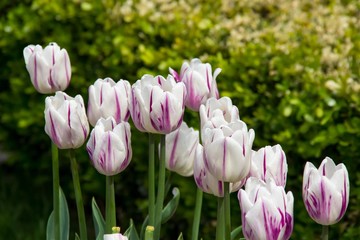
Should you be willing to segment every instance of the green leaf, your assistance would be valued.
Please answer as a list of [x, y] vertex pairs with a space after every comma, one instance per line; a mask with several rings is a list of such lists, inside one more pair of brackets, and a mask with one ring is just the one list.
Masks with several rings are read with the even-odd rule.
[[237, 238], [238, 236], [239, 238], [239, 236], [242, 232], [242, 226], [240, 226], [238, 227], [231, 232], [231, 240], [233, 240]]
[[[69, 216], [69, 212], [67, 203], [66, 198], [61, 188], [60, 188], [59, 192], [60, 208], [60, 239], [63, 240], [68, 240], [69, 238], [70, 221]], [[54, 238], [54, 212], [53, 210], [49, 217], [47, 225], [46, 238], [48, 240], [50, 240]]]
[[162, 219], [162, 224], [166, 223], [174, 214], [175, 213], [179, 203], [180, 197], [180, 193], [179, 189], [175, 187], [172, 191], [173, 195], [173, 197], [168, 203], [162, 211], [161, 217]]
[[75, 240], [81, 240], [78, 234], [76, 232], [75, 235]]
[[105, 232], [105, 221], [99, 208], [96, 202], [95, 198], [93, 198], [92, 201], [92, 208], [93, 220], [95, 228], [95, 232], [96, 240], [102, 240], [103, 236]]
[[183, 240], [183, 236], [182, 231], [177, 239], [178, 240]]
[[135, 227], [132, 219], [130, 219], [130, 224], [129, 228], [125, 231], [124, 235], [128, 237], [131, 240], [139, 240], [139, 237]]
[[140, 239], [144, 239], [144, 235], [146, 228], [148, 225], [149, 220], [149, 216], [147, 215], [142, 225], [140, 235]]

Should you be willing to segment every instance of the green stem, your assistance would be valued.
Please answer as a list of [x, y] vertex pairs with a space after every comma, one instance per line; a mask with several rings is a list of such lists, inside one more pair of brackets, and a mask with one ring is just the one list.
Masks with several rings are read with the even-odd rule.
[[78, 215], [78, 219], [80, 231], [80, 239], [83, 240], [87, 240], [87, 234], [86, 221], [83, 202], [79, 176], [78, 169], [78, 165], [72, 149], [70, 149], [69, 152], [69, 156], [71, 164], [71, 169], [72, 175], [75, 194], [76, 204]]
[[154, 227], [152, 226], [147, 226], [145, 232], [145, 240], [152, 240], [154, 239], [153, 235], [154, 231]]
[[230, 201], [230, 183], [228, 182], [224, 182], [224, 209], [225, 227], [225, 239], [231, 239], [231, 220]]
[[165, 187], [165, 172], [166, 174], [165, 167], [165, 136], [167, 135], [161, 135], [160, 158], [159, 168], [158, 187], [157, 197], [156, 201], [155, 210], [156, 215], [155, 222], [155, 227], [154, 236], [155, 240], [160, 238], [161, 226], [161, 214], [163, 206]]
[[329, 226], [325, 225], [322, 225], [322, 229], [321, 240], [328, 240], [328, 236]]
[[114, 177], [112, 176], [106, 176], [106, 223], [106, 233], [111, 234], [112, 232], [112, 227], [116, 226], [116, 215], [115, 200], [114, 181]]
[[196, 202], [195, 206], [193, 222], [192, 233], [192, 240], [197, 240], [198, 238], [199, 227], [201, 215], [202, 203], [203, 197], [203, 193], [201, 189], [199, 188], [197, 188], [196, 197]]
[[149, 163], [148, 178], [149, 190], [148, 194], [149, 214], [149, 225], [154, 226], [155, 226], [155, 141], [154, 137], [155, 138], [154, 134], [150, 133], [149, 134]]
[[60, 240], [60, 206], [59, 193], [60, 189], [59, 178], [59, 167], [58, 154], [58, 150], [57, 146], [53, 143], [52, 144], [52, 161], [53, 181], [53, 198], [54, 218], [54, 235], [55, 233], [54, 239], [56, 240]]
[[224, 214], [224, 198], [222, 197], [218, 197], [217, 217], [216, 237], [216, 240], [224, 240], [225, 232]]

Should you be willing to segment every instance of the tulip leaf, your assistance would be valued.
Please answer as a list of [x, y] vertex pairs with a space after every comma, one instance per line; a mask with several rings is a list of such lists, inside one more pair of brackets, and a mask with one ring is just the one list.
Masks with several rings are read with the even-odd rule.
[[162, 211], [161, 216], [162, 224], [166, 223], [174, 214], [178, 206], [180, 198], [180, 190], [176, 187], [172, 189], [173, 197], [164, 208]]
[[140, 239], [143, 239], [146, 228], [148, 225], [149, 220], [149, 216], [147, 215], [142, 225], [140, 235]]
[[93, 220], [95, 228], [95, 232], [96, 240], [102, 240], [103, 236], [105, 232], [105, 221], [99, 208], [94, 197], [93, 196], [92, 203], [92, 208]]
[[183, 236], [182, 231], [177, 239], [178, 240], [183, 240]]
[[81, 240], [78, 234], [76, 232], [75, 235], [75, 240]]
[[129, 239], [134, 240], [139, 240], [139, 237], [135, 227], [132, 219], [130, 219], [130, 224], [129, 228], [125, 231], [124, 235], [128, 237]]
[[[59, 190], [59, 200], [60, 208], [59, 206], [60, 214], [60, 239], [63, 240], [68, 240], [69, 238], [70, 223], [69, 212], [67, 203], [66, 198], [61, 188]], [[47, 224], [46, 237], [47, 240], [54, 239], [54, 212], [53, 210], [49, 217]]]
[[231, 232], [231, 240], [235, 240], [242, 232], [242, 226], [240, 226], [236, 228]]

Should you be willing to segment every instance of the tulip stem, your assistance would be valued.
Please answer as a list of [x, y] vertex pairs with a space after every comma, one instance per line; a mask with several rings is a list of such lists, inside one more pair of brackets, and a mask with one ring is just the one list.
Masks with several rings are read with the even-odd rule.
[[78, 166], [74, 153], [72, 149], [70, 149], [69, 152], [69, 156], [71, 164], [71, 169], [72, 175], [75, 194], [76, 204], [78, 215], [78, 219], [80, 231], [80, 239], [83, 240], [87, 240], [87, 234], [86, 221], [83, 202], [79, 176], [78, 170]]
[[154, 238], [159, 240], [160, 236], [161, 228], [161, 223], [162, 219], [161, 218], [161, 214], [163, 206], [164, 197], [165, 189], [165, 172], [166, 174], [165, 167], [165, 136], [167, 135], [161, 135], [160, 146], [160, 156], [158, 184], [158, 189], [156, 202], [155, 209], [156, 216], [155, 221], [155, 225]]
[[52, 142], [52, 161], [53, 181], [53, 198], [54, 218], [54, 235], [55, 233], [54, 239], [56, 240], [60, 240], [60, 206], [59, 193], [60, 189], [59, 178], [59, 168], [58, 153], [58, 149], [56, 145]]
[[228, 182], [224, 182], [224, 214], [225, 222], [225, 239], [231, 239], [231, 220], [230, 201], [230, 183]]
[[199, 188], [197, 188], [196, 196], [196, 200], [194, 214], [192, 230], [192, 240], [197, 240], [198, 238], [199, 227], [201, 215], [202, 205], [203, 195], [203, 191]]
[[321, 240], [328, 240], [328, 236], [329, 226], [325, 225], [322, 225], [322, 229]]
[[114, 181], [114, 177], [112, 176], [106, 176], [106, 222], [106, 226], [105, 230], [107, 234], [111, 234], [112, 232], [112, 227], [116, 226], [116, 215], [115, 200]]
[[150, 133], [149, 134], [149, 161], [148, 178], [149, 190], [148, 194], [149, 214], [149, 225], [154, 226], [155, 226], [155, 141], [154, 137], [155, 138], [154, 134]]
[[217, 215], [216, 232], [216, 240], [224, 240], [225, 232], [224, 212], [224, 198], [222, 197], [218, 197]]
[[152, 226], [147, 226], [145, 232], [145, 240], [153, 240], [154, 238], [153, 239], [154, 227]]

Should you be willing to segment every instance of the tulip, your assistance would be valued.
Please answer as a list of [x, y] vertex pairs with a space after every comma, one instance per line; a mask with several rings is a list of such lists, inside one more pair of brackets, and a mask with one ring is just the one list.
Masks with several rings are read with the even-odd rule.
[[71, 66], [69, 57], [66, 49], [62, 49], [55, 43], [51, 43], [43, 49], [40, 45], [30, 45], [24, 48], [23, 52], [25, 63], [31, 79], [33, 85], [38, 92], [45, 94], [50, 93], [54, 93], [57, 91], [64, 91], [70, 83], [71, 75]]
[[305, 206], [311, 218], [316, 222], [323, 225], [329, 225], [337, 223], [344, 215], [348, 205], [349, 199], [349, 181], [348, 172], [344, 164], [340, 164], [336, 165], [330, 157], [326, 157], [322, 162], [318, 170], [311, 162], [307, 162], [305, 166], [303, 180], [303, 198]]
[[55, 96], [47, 97], [45, 100], [45, 131], [58, 148], [63, 149], [78, 148], [83, 145], [88, 135], [89, 131], [89, 126], [85, 110], [83, 98], [79, 95], [75, 96], [75, 98], [69, 97], [66, 93], [58, 91]]
[[288, 167], [285, 154], [280, 145], [276, 145], [272, 147], [268, 146], [262, 148], [257, 151], [253, 151], [252, 156], [252, 163], [250, 172], [250, 176], [256, 177], [266, 182], [271, 178], [275, 180], [276, 185], [285, 187], [287, 175]]
[[251, 150], [255, 134], [253, 129], [248, 130], [246, 124], [240, 120], [235, 121], [227, 125], [223, 125], [219, 128], [210, 129], [206, 127], [204, 135], [206, 142], [204, 145], [205, 151], [205, 158], [206, 166], [216, 179], [226, 182], [238, 182], [244, 179], [249, 173], [251, 165]]
[[132, 96], [130, 100], [130, 114], [137, 129], [143, 132], [167, 134], [177, 129], [181, 126], [185, 106], [184, 104], [186, 93], [185, 85], [182, 82], [176, 83], [173, 77], [170, 74], [166, 79], [161, 76], [154, 77], [150, 75], [145, 75], [132, 86]]
[[104, 234], [104, 236], [103, 240], [128, 240], [128, 237], [121, 235], [123, 234], [118, 233], [114, 233], [112, 234]]
[[129, 164], [131, 160], [132, 156], [131, 139], [130, 124], [127, 122], [122, 122], [116, 125], [116, 122], [114, 118], [111, 117], [106, 119], [101, 118], [91, 132], [89, 140], [86, 147], [91, 160], [94, 166], [97, 170], [100, 173], [107, 176], [112, 176], [117, 174], [123, 171]]
[[185, 84], [187, 92], [187, 96], [185, 104], [189, 108], [194, 111], [199, 111], [200, 105], [205, 103], [207, 99], [212, 97], [219, 98], [219, 95], [217, 87], [216, 80], [217, 75], [221, 72], [220, 68], [215, 69], [214, 73], [212, 75], [212, 66], [208, 63], [203, 63], [198, 59], [196, 58], [191, 60], [190, 65], [188, 62], [184, 62], [181, 67], [180, 76], [177, 72], [170, 68], [170, 72], [174, 77], [177, 81], [181, 81]]
[[196, 148], [199, 143], [199, 132], [194, 130], [193, 128], [189, 128], [187, 124], [183, 122], [180, 127], [176, 130], [166, 135], [166, 141], [165, 162], [167, 170], [173, 171], [183, 176], [191, 176], [193, 173], [193, 168], [195, 156]]
[[[196, 153], [194, 163], [194, 178], [197, 185], [202, 191], [216, 196], [219, 197], [223, 197], [224, 195], [224, 182], [217, 180], [209, 171], [206, 167], [204, 159], [204, 149], [202, 145], [200, 144], [199, 143], [196, 149]], [[245, 182], [244, 180], [234, 183], [230, 183], [230, 192], [234, 192], [239, 190], [243, 185]]]
[[293, 207], [294, 201], [292, 192], [285, 193], [284, 188], [276, 185], [272, 179], [266, 183], [259, 179], [251, 177], [246, 181], [245, 190], [241, 189], [238, 194], [238, 197], [241, 210], [242, 222], [242, 228], [245, 239], [259, 239], [274, 240], [289, 239], [293, 229]]
[[96, 80], [94, 84], [89, 87], [88, 117], [91, 125], [95, 126], [97, 121], [101, 118], [105, 118], [112, 117], [115, 119], [116, 123], [120, 123], [122, 121], [127, 121], [130, 115], [129, 108], [128, 99], [131, 95], [131, 86], [129, 82], [125, 80], [121, 80], [116, 83], [110, 78]]

